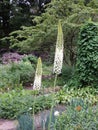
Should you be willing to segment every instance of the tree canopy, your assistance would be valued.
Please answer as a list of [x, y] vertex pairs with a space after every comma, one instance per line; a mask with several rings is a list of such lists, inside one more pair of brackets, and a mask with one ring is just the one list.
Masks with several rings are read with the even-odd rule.
[[98, 21], [98, 2], [95, 0], [66, 0], [52, 0], [51, 3], [50, 3], [45, 6], [45, 12], [40, 15], [36, 16], [32, 19], [32, 25], [30, 26], [26, 26], [23, 23], [20, 30], [15, 30], [14, 32], [10, 33], [9, 37], [5, 38], [4, 37], [2, 42], [3, 44], [9, 41], [10, 45], [10, 47], [16, 49], [21, 52], [29, 53], [33, 51], [39, 52], [41, 51], [43, 52], [48, 51], [48, 52], [52, 49], [54, 49], [56, 39], [57, 31], [57, 24], [59, 19], [61, 19], [62, 24], [64, 33], [65, 53], [65, 58], [66, 56], [65, 62], [66, 62], [71, 65], [72, 65], [75, 63], [76, 53], [76, 47], [77, 39], [80, 27], [91, 17], [94, 22]]

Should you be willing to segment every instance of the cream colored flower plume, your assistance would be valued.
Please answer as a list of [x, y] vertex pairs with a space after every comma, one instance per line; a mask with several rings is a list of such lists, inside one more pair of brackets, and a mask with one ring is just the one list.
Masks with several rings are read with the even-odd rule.
[[56, 46], [55, 54], [54, 65], [53, 72], [56, 74], [60, 74], [61, 72], [63, 61], [63, 50], [64, 46], [63, 48], [64, 44], [63, 33], [61, 23], [59, 19], [58, 28], [58, 32]]
[[40, 56], [38, 59], [36, 71], [35, 76], [33, 88], [35, 90], [40, 90], [41, 86], [42, 74], [42, 62]]

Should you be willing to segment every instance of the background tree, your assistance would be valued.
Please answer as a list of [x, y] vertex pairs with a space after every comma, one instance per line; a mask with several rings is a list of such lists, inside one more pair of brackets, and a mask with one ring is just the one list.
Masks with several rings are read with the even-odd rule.
[[[29, 26], [33, 25], [32, 18], [33, 20], [34, 14], [35, 13], [37, 13], [33, 11], [36, 9], [32, 9], [36, 6], [34, 0], [33, 1], [31, 0], [1, 0], [0, 3], [0, 38], [7, 36], [8, 36], [10, 32], [20, 29], [21, 26]], [[9, 43], [7, 40], [7, 44], [3, 44], [1, 41], [0, 48], [5, 48], [9, 47]]]
[[[64, 0], [60, 1], [56, 0], [54, 0], [50, 2], [52, 3], [46, 5], [45, 13], [43, 13], [39, 16], [37, 16], [33, 19], [33, 23], [37, 24], [35, 25], [37, 26], [30, 26], [28, 27], [22, 26], [21, 30], [15, 31], [10, 34], [10, 37], [7, 38], [7, 42], [9, 40], [11, 47], [12, 48], [16, 49], [20, 52], [25, 53], [35, 52], [39, 54], [43, 52], [45, 53], [50, 51], [54, 52], [54, 45], [56, 37], [57, 27], [58, 20], [61, 19], [62, 25], [64, 32], [65, 53], [65, 57], [66, 57], [64, 61], [68, 64], [70, 65], [74, 65], [75, 64], [76, 54], [76, 47], [77, 39], [80, 27], [90, 18], [88, 17], [92, 17], [93, 20], [96, 21], [98, 20], [98, 13], [97, 5], [98, 5], [96, 1], [91, 0], [90, 3], [89, 3], [85, 5], [85, 4], [84, 0], [75, 0], [77, 1], [71, 0], [67, 0], [69, 1]], [[94, 2], [94, 6], [92, 6], [91, 2]], [[5, 41], [6, 37], [2, 40], [5, 42], [6, 40]]]
[[0, 3], [0, 31], [1, 29], [0, 33], [0, 37], [3, 36], [10, 34], [9, 33], [9, 27], [10, 13], [10, 8], [11, 10], [10, 1], [8, 0], [3, 0], [5, 1], [1, 0]]

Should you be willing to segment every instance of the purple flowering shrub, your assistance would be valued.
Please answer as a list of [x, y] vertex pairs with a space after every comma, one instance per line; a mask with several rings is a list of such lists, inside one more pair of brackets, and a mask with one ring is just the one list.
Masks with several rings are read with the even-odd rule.
[[2, 62], [3, 64], [7, 64], [11, 62], [20, 62], [18, 61], [22, 60], [23, 57], [25, 57], [25, 55], [21, 55], [17, 53], [13, 53], [9, 52], [10, 53], [4, 53], [2, 57]]

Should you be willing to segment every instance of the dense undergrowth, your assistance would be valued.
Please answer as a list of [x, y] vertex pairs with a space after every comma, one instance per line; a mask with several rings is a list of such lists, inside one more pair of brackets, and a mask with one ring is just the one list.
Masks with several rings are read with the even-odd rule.
[[[30, 112], [32, 115], [33, 111], [34, 95], [36, 95], [35, 106], [35, 113], [51, 108], [52, 102], [52, 95], [50, 94], [46, 96], [43, 95], [43, 90], [40, 94], [38, 91], [26, 90], [12, 90], [12, 91], [0, 94], [0, 116], [1, 118], [14, 119], [21, 114], [28, 112]], [[55, 105], [58, 104], [65, 104], [65, 106], [71, 105], [70, 104], [70, 102], [74, 99], [79, 99], [83, 100], [89, 104], [93, 106], [94, 105], [98, 103], [98, 89], [97, 89], [90, 87], [85, 87], [87, 88], [76, 89], [70, 88], [72, 89], [65, 88], [61, 90], [55, 94]]]
[[[17, 86], [21, 88], [21, 87], [25, 86], [29, 86], [29, 87], [33, 85], [34, 76], [35, 72], [35, 70], [37, 59], [35, 56], [31, 55], [28, 55], [24, 57], [19, 61], [17, 62], [12, 62], [11, 59], [8, 59], [8, 63], [6, 64], [1, 64], [0, 67], [0, 91], [4, 92], [5, 91], [11, 90], [17, 88]], [[46, 62], [43, 62], [43, 74], [42, 79], [43, 77], [42, 86], [43, 88], [52, 87], [53, 85], [54, 79], [54, 75], [52, 71], [52, 65], [49, 63], [47, 66]], [[74, 68], [70, 66], [64, 65], [63, 64], [62, 74], [58, 76], [57, 84], [58, 86], [62, 86], [70, 80], [72, 76], [73, 71], [74, 73]], [[17, 57], [16, 58], [17, 60]]]

